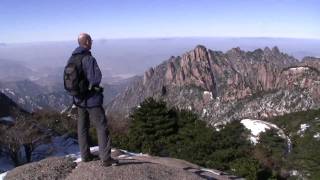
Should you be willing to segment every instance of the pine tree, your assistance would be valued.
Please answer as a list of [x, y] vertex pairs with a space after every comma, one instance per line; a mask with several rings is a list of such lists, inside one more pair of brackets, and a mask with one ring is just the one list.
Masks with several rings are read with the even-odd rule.
[[136, 109], [130, 117], [132, 121], [130, 128], [129, 135], [129, 147], [134, 150], [152, 154], [162, 155], [166, 155], [168, 154], [167, 150], [170, 142], [170, 138], [176, 133], [177, 129], [177, 125], [176, 116], [175, 112], [167, 108], [166, 103], [162, 101], [156, 102], [153, 98], [149, 98], [140, 104], [140, 107]]
[[177, 111], [178, 117], [178, 132], [176, 138], [176, 142], [175, 146], [171, 150], [171, 156], [190, 161], [195, 163], [201, 165], [205, 166], [207, 159], [205, 158], [211, 152], [212, 148], [212, 135], [213, 130], [207, 127], [205, 122], [201, 121], [198, 116], [194, 113], [184, 110], [180, 110], [182, 111]]

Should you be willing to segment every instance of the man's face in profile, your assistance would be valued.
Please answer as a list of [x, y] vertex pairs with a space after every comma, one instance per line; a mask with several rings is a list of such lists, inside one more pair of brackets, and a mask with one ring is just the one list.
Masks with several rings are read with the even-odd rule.
[[89, 35], [87, 42], [87, 48], [90, 50], [92, 47], [93, 40], [92, 40], [90, 36]]

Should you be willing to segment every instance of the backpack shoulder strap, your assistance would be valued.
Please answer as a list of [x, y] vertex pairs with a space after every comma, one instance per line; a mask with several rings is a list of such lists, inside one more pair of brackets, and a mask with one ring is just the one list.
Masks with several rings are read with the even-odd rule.
[[71, 59], [73, 60], [69, 61], [77, 65], [77, 67], [81, 69], [82, 71], [83, 69], [83, 64], [82, 62], [85, 57], [90, 56], [91, 56], [91, 53], [89, 52], [80, 54], [72, 55]]

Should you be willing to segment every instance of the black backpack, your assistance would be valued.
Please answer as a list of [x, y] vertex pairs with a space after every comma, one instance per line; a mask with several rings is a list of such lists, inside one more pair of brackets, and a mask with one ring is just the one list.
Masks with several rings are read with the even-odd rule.
[[65, 66], [64, 73], [64, 86], [69, 95], [82, 99], [86, 96], [89, 91], [89, 82], [86, 77], [83, 70], [82, 65], [82, 60], [86, 55], [87, 57], [88, 53], [83, 53], [85, 54], [80, 54], [72, 55], [69, 60], [67, 65]]

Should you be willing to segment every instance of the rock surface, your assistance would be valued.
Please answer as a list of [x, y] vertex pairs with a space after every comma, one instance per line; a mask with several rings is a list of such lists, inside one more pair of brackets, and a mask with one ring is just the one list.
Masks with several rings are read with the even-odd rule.
[[72, 159], [68, 158], [61, 158], [55, 157], [53, 158], [48, 158], [44, 160], [41, 161], [28, 164], [18, 167], [13, 170], [8, 172], [4, 179], [13, 180], [30, 180], [51, 179], [65, 179], [71, 172], [76, 166], [77, 165]]
[[[58, 179], [76, 180], [80, 179], [87, 180], [99, 180], [103, 179], [114, 180], [130, 180], [134, 179], [149, 180], [182, 180], [180, 179], [189, 180], [214, 179], [240, 179], [240, 178], [226, 174], [220, 171], [203, 169], [198, 166], [185, 161], [171, 158], [163, 158], [144, 155], [142, 156], [133, 156], [121, 154], [117, 157], [120, 162], [118, 166], [102, 167], [100, 161], [95, 161], [84, 163], [83, 162], [75, 163], [74, 159], [66, 157], [50, 158], [37, 162], [18, 167], [8, 172], [4, 179], [7, 180], [15, 180], [17, 179], [22, 180], [45, 179], [49, 180]], [[115, 156], [116, 152], [112, 154]]]

